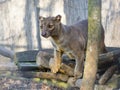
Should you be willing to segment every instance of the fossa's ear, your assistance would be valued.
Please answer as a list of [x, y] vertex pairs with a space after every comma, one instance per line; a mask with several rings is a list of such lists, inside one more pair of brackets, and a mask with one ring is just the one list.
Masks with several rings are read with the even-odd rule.
[[62, 17], [60, 16], [62, 15], [58, 15], [55, 17], [55, 21], [60, 22]]
[[39, 20], [42, 21], [45, 19], [44, 17], [40, 16], [39, 15]]

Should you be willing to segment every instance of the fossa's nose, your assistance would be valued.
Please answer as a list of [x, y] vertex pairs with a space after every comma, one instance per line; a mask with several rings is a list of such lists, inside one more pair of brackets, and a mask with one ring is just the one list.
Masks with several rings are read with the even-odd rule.
[[47, 35], [46, 32], [42, 32], [42, 36], [45, 37]]

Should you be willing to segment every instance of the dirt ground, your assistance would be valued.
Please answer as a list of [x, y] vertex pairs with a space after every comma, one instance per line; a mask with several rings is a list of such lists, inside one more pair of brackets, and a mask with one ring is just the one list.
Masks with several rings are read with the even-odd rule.
[[0, 71], [0, 90], [63, 90], [65, 89], [57, 86], [51, 85], [49, 85], [45, 83], [39, 82], [41, 81], [37, 79], [35, 80], [32, 78], [26, 78], [21, 76], [21, 72], [15, 71]]
[[0, 78], [0, 90], [64, 90], [66, 89], [56, 86], [50, 85], [43, 83], [39, 82], [35, 82], [30, 79], [16, 79], [8, 77], [3, 76], [1, 77]]

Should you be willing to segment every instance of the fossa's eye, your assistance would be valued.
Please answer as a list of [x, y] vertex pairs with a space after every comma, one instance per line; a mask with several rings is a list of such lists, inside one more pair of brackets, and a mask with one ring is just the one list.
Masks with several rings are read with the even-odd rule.
[[53, 28], [53, 24], [49, 24], [48, 27], [49, 28]]
[[43, 27], [43, 25], [40, 25], [41, 30]]

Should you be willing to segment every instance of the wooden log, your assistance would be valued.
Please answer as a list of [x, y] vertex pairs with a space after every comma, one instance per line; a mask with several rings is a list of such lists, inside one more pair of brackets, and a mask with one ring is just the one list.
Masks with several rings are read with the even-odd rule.
[[102, 76], [98, 82], [100, 84], [105, 84], [112, 76], [116, 70], [118, 66], [116, 65], [114, 65], [110, 67]]
[[51, 57], [52, 59], [53, 55], [53, 54], [47, 52], [39, 51], [36, 57], [36, 63], [39, 67], [40, 68], [44, 67], [45, 68], [49, 68], [49, 61]]
[[29, 51], [17, 52], [16, 51], [16, 55], [17, 63], [22, 62], [35, 62], [37, 53], [40, 51], [37, 50], [27, 50]]
[[59, 71], [63, 73], [68, 75], [69, 76], [73, 76], [74, 74], [74, 68], [72, 68], [69, 66], [63, 63], [62, 63]]
[[[46, 68], [50, 68], [49, 65], [49, 61], [52, 56], [53, 58], [53, 55], [47, 52], [41, 52], [41, 51], [37, 54], [36, 63], [39, 67], [40, 68], [44, 68], [42, 67]], [[60, 68], [59, 72], [66, 74], [70, 76], [73, 76], [74, 69], [68, 65], [72, 62], [68, 63], [66, 61], [67, 64], [62, 63]], [[74, 63], [73, 62], [73, 64], [74, 64]]]
[[99, 57], [98, 70], [99, 68], [98, 72], [103, 72], [113, 65], [117, 63], [118, 63], [118, 59], [120, 56], [120, 49], [118, 49], [104, 54], [100, 54]]
[[118, 61], [114, 59], [114, 60], [109, 61], [109, 59], [101, 62], [99, 61], [98, 65], [98, 69], [104, 69], [109, 68], [111, 65], [116, 64], [114, 63]]
[[[30, 50], [30, 51], [16, 52], [16, 58], [17, 56], [18, 62], [20, 62], [23, 61], [21, 62], [28, 61], [34, 61], [32, 62], [36, 61], [35, 58], [38, 52], [38, 50]], [[118, 48], [116, 49], [115, 47], [108, 47], [109, 49], [115, 50], [110, 52], [103, 54], [99, 55], [99, 60], [101, 61], [105, 61], [109, 59], [114, 56], [116, 56], [116, 53], [120, 58], [120, 49]], [[0, 54], [6, 57], [13, 59], [15, 54], [15, 52], [14, 52], [11, 50], [7, 49], [4, 47], [0, 46]], [[51, 55], [49, 56], [53, 55], [52, 52], [53, 54], [53, 50], [52, 49], [48, 49], [48, 51], [46, 48], [45, 50], [41, 50], [41, 52], [47, 52]], [[68, 58], [64, 57], [63, 58], [64, 62], [66, 59], [68, 62]], [[113, 49], [115, 48], [116, 50]]]
[[100, 85], [96, 84], [94, 90], [114, 90], [114, 86], [102, 85]]
[[120, 47], [106, 47], [107, 51], [110, 52], [116, 50], [120, 50]]
[[12, 50], [7, 49], [4, 47], [0, 46], [0, 55], [2, 55], [9, 58], [13, 59], [15, 54]]
[[21, 74], [25, 77], [29, 77], [27, 78], [31, 77], [29, 78], [33, 77], [36, 78], [49, 79], [54, 79], [66, 82], [68, 79], [68, 75], [60, 74], [59, 73], [55, 74], [50, 72], [24, 72]]
[[116, 58], [120, 57], [120, 49], [116, 50], [103, 54], [100, 54], [99, 57], [99, 62], [102, 63], [109, 60], [110, 61], [116, 60]]
[[[16, 53], [11, 50], [8, 49], [2, 46], [0, 46], [0, 55], [13, 59], [17, 59], [17, 62], [27, 62], [25, 61], [29, 62], [27, 61], [31, 62], [29, 61], [35, 62], [36, 60], [36, 56], [38, 52], [38, 50], [32, 50], [20, 52], [16, 52]], [[40, 51], [45, 51], [51, 53], [53, 53], [53, 50], [51, 49], [45, 49]]]
[[[118, 57], [120, 57], [120, 49], [116, 50], [103, 54], [100, 54], [99, 57], [98, 67], [99, 69], [103, 69], [104, 68], [105, 69], [106, 67], [106, 69], [116, 62]], [[36, 59], [36, 64], [41, 68], [42, 67], [49, 68], [49, 62], [50, 58], [53, 58], [53, 54], [51, 53], [40, 51], [37, 56]], [[73, 60], [68, 60], [68, 58], [64, 57], [63, 58], [63, 63], [73, 68], [74, 68], [75, 64], [75, 61]]]
[[[24, 69], [26, 71], [31, 70], [29, 71], [34, 70], [38, 70], [39, 67], [39, 69], [44, 68], [45, 70], [45, 68], [49, 69], [49, 61], [52, 56], [53, 59], [53, 54], [45, 51], [41, 51], [37, 54], [36, 59], [36, 63], [33, 61], [32, 63], [31, 60], [29, 64], [28, 61], [30, 60], [23, 62], [20, 61], [18, 66], [22, 66], [20, 67], [22, 71]], [[60, 73], [64, 73], [62, 75], [66, 74], [67, 78], [69, 76], [73, 76], [73, 72], [75, 64], [75, 61], [73, 60], [69, 60], [69, 58], [63, 57], [63, 64], [62, 62], [61, 67], [59, 71]], [[111, 52], [106, 53], [101, 55], [100, 57], [102, 57], [102, 55], [104, 55], [105, 56], [106, 54], [106, 58], [111, 56], [112, 55], [112, 56], [117, 54], [119, 58], [119, 52], [118, 54], [119, 50], [114, 50], [116, 51], [112, 51], [114, 54], [108, 54], [111, 53]], [[29, 73], [27, 73], [28, 77], [39, 77], [48, 78], [43, 75], [43, 76], [37, 76], [36, 74], [38, 73], [30, 74], [29, 76]], [[53, 79], [51, 78], [59, 80], [63, 81], [59, 78], [61, 77], [57, 78], [59, 79], [51, 77], [47, 79]], [[109, 61], [109, 57], [108, 60], [106, 59], [104, 60], [108, 61]], [[41, 71], [38, 75], [40, 74], [41, 75], [42, 72]], [[105, 65], [105, 64], [103, 65], [101, 64], [102, 67]], [[49, 74], [55, 76], [56, 74], [55, 75], [53, 74]], [[107, 66], [108, 63], [110, 62], [106, 63]], [[52, 72], [48, 72], [46, 73], [50, 73]], [[116, 53], [113, 52], [118, 52]], [[103, 62], [103, 59], [101, 59], [102, 60]], [[37, 61], [38, 59], [38, 63]], [[115, 61], [114, 59], [113, 61]], [[111, 62], [110, 64], [112, 64]], [[104, 68], [102, 68], [100, 68], [102, 69]]]
[[[18, 62], [36, 62], [36, 57], [38, 53], [39, 53], [39, 50], [27, 50], [29, 51], [16, 52], [17, 63]], [[53, 50], [51, 49], [44, 49], [40, 51], [40, 52], [44, 52], [53, 53]]]
[[[41, 51], [39, 51], [36, 57], [36, 63], [40, 68], [45, 67], [45, 68], [49, 68], [49, 60], [54, 57], [52, 53]], [[74, 68], [75, 64], [75, 60], [71, 59], [67, 58], [69, 57], [63, 56], [63, 58], [62, 62], [73, 68]]]
[[22, 71], [30, 71], [39, 70], [39, 68], [34, 61], [33, 63], [30, 62], [21, 62], [19, 63], [18, 64], [18, 69]]
[[[17, 52], [16, 51], [16, 56], [18, 60], [18, 62], [37, 62], [37, 65], [42, 65], [49, 68], [48, 64], [44, 65], [45, 64], [44, 62], [45, 60], [47, 64], [49, 61], [50, 58], [53, 57], [52, 51], [53, 52], [52, 50], [43, 50], [39, 52], [39, 53], [38, 52], [38, 50], [29, 50], [31, 51]], [[107, 66], [107, 64], [112, 62], [112, 63], [117, 59], [113, 59], [116, 58], [120, 57], [120, 49], [117, 49], [119, 50], [115, 50], [104, 54], [99, 55], [99, 67], [102, 66], [100, 67], [106, 66], [103, 64], [106, 64]], [[74, 67], [75, 63], [75, 61], [73, 60], [67, 60], [70, 58], [63, 57], [63, 62], [68, 65]], [[47, 59], [48, 61], [48, 62], [46, 61]], [[37, 54], [37, 52], [38, 54], [38, 56]], [[36, 54], [37, 56], [36, 58]]]

